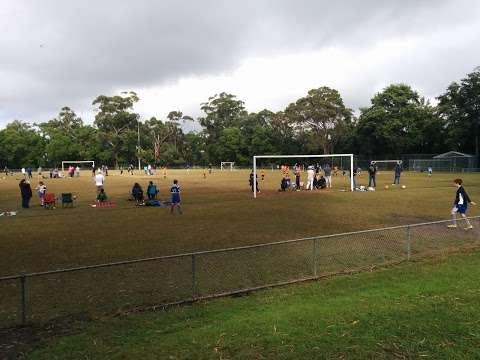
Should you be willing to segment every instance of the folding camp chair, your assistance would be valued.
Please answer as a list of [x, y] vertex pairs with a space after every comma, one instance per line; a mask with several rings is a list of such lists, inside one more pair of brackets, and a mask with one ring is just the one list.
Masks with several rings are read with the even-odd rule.
[[62, 193], [62, 208], [67, 207], [73, 207], [73, 198], [72, 193]]
[[44, 208], [47, 209], [54, 209], [56, 206], [56, 201], [55, 194], [53, 193], [46, 193], [44, 199]]

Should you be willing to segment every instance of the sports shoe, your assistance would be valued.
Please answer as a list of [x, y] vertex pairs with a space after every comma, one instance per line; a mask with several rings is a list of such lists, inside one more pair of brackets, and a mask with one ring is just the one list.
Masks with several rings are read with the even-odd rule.
[[447, 228], [457, 228], [457, 225], [449, 224], [451, 225], [447, 225]]
[[468, 230], [473, 229], [473, 226], [471, 225], [466, 227], [463, 229]]

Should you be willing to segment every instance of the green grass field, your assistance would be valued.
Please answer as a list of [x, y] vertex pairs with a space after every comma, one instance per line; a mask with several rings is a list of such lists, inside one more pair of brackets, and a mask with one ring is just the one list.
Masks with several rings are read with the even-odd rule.
[[443, 258], [432, 259], [352, 276], [338, 277], [311, 283], [258, 292], [242, 298], [226, 298], [168, 310], [104, 319], [88, 324], [83, 323], [72, 329], [72, 335], [44, 339], [36, 350], [26, 356], [27, 359], [223, 359], [472, 359], [480, 357], [480, 322], [478, 312], [480, 304], [480, 252], [472, 252]]
[[[480, 175], [436, 174], [430, 179], [423, 174], [405, 172], [401, 182], [408, 187], [404, 190], [398, 188], [382, 189], [393, 180], [391, 172], [382, 172], [378, 177], [378, 191], [366, 193], [340, 192], [348, 186], [345, 178], [334, 178], [334, 189], [326, 191], [278, 193], [280, 173], [267, 171], [265, 183], [260, 181], [261, 195], [254, 201], [248, 186], [248, 171], [216, 172], [204, 179], [201, 171], [170, 170], [164, 180], [162, 174], [158, 176], [120, 175], [114, 172], [106, 181], [106, 192], [119, 205], [114, 209], [94, 209], [87, 205], [93, 202], [95, 191], [91, 177], [86, 173], [79, 178], [46, 180], [47, 188], [58, 195], [62, 192], [72, 192], [79, 197], [74, 209], [59, 209], [48, 211], [39, 207], [35, 193], [30, 210], [19, 210], [17, 217], [0, 217], [2, 228], [0, 248], [3, 260], [0, 264], [0, 276], [69, 267], [210, 249], [215, 249], [366, 229], [444, 219], [448, 218], [455, 191], [451, 181], [457, 176], [463, 176], [468, 192], [474, 200], [480, 197]], [[159, 185], [161, 198], [168, 198], [169, 187], [173, 178], [178, 178], [182, 187], [184, 216], [171, 216], [167, 208], [137, 208], [128, 199], [133, 182], [138, 181], [145, 187], [150, 179]], [[15, 210], [21, 206], [17, 179], [10, 177], [0, 181], [0, 211]], [[366, 185], [366, 175], [362, 175], [359, 182]], [[476, 215], [479, 211], [473, 207], [469, 214]], [[34, 180], [31, 187], [37, 186]]]

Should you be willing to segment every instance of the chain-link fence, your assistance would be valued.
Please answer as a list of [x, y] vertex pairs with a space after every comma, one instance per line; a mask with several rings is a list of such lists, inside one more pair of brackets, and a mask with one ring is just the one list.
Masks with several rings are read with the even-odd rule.
[[265, 244], [144, 259], [36, 273], [25, 274], [0, 278], [0, 327], [4, 328], [20, 324], [45, 322], [53, 319], [72, 318], [90, 318], [107, 313], [185, 302], [231, 294], [251, 291], [256, 289], [313, 279], [332, 274], [350, 272], [425, 256], [446, 253], [480, 245], [480, 216], [470, 218], [474, 229], [464, 230], [461, 220], [457, 229], [447, 229], [448, 220], [442, 221], [315, 237]]

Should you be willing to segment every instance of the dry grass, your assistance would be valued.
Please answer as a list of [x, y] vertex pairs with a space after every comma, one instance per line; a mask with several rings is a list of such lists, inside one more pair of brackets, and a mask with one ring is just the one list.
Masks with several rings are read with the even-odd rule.
[[[0, 276], [28, 272], [121, 260], [269, 242], [296, 238], [447, 218], [455, 190], [450, 183], [456, 174], [436, 174], [430, 180], [423, 174], [405, 173], [401, 179], [408, 189], [392, 188], [384, 191], [383, 186], [391, 181], [391, 172], [380, 173], [378, 181], [380, 190], [369, 193], [351, 193], [338, 190], [347, 187], [347, 181], [341, 177], [334, 178], [334, 190], [327, 191], [278, 193], [280, 174], [268, 170], [265, 182], [259, 182], [262, 192], [257, 200], [253, 199], [248, 188], [248, 171], [216, 172], [204, 179], [201, 171], [170, 170], [166, 180], [161, 176], [120, 175], [114, 172], [106, 181], [106, 192], [119, 205], [114, 209], [93, 209], [87, 205], [93, 201], [95, 191], [91, 177], [86, 172], [79, 178], [46, 180], [47, 188], [55, 193], [72, 192], [79, 197], [74, 209], [44, 210], [38, 206], [38, 199], [34, 196], [31, 209], [19, 211], [15, 218], [1, 217], [0, 251], [4, 260], [0, 264]], [[127, 198], [133, 182], [138, 181], [145, 187], [150, 179], [159, 185], [161, 198], [168, 198], [168, 190], [173, 177], [179, 180], [183, 190], [182, 199], [185, 212], [183, 216], [171, 216], [168, 209], [135, 207]], [[11, 177], [0, 181], [0, 211], [19, 209], [18, 179]], [[480, 175], [462, 175], [472, 199], [479, 198]], [[474, 208], [469, 215], [478, 214]], [[364, 176], [359, 182], [367, 182]]]

